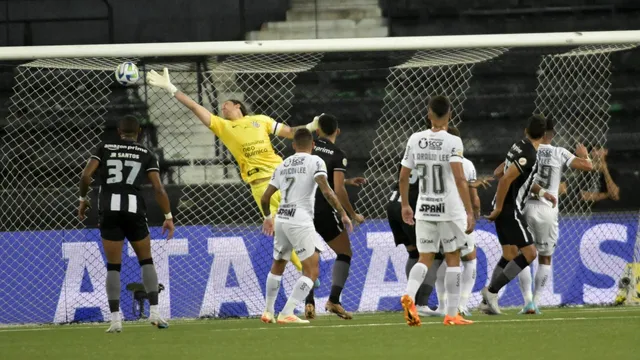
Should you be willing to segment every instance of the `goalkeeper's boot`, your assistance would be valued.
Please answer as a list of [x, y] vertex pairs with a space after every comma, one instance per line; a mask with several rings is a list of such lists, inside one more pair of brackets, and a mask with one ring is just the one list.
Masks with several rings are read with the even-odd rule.
[[420, 316], [437, 317], [443, 317], [445, 313], [438, 312], [437, 310], [433, 310], [424, 304], [423, 306], [416, 306], [417, 312]]
[[168, 322], [163, 319], [159, 314], [155, 313], [151, 313], [149, 318], [150, 324], [160, 329], [165, 329], [169, 327], [169, 326]]
[[472, 316], [472, 314], [469, 309], [465, 306], [460, 306], [458, 309], [459, 315], [467, 317]]
[[271, 312], [265, 311], [262, 315], [260, 319], [263, 323], [276, 323], [276, 320], [274, 316]]
[[457, 314], [457, 315], [453, 317], [446, 315], [444, 320], [443, 323], [445, 326], [458, 325], [468, 325], [473, 324], [473, 321], [465, 319], [459, 314]]
[[401, 298], [401, 302], [404, 312], [404, 317], [406, 321], [409, 326], [421, 326], [421, 321], [414, 302], [409, 295], [403, 295]]
[[307, 320], [300, 319], [299, 317], [293, 314], [284, 316], [286, 315], [279, 314], [277, 318], [277, 323], [280, 324], [307, 324], [311, 323]]
[[332, 313], [345, 320], [351, 320], [352, 318], [352, 314], [346, 311], [340, 303], [334, 303], [330, 301], [326, 301], [328, 302], [325, 305], [325, 310], [328, 312]]
[[533, 302], [529, 302], [520, 312], [517, 313], [520, 315], [527, 314], [538, 315], [542, 314], [538, 308]]
[[106, 333], [118, 333], [122, 332], [122, 325], [121, 321], [117, 321], [115, 322], [111, 322], [110, 326], [106, 331]]
[[309, 320], [314, 319], [315, 319], [316, 316], [315, 305], [311, 303], [307, 303], [305, 306], [305, 318]]

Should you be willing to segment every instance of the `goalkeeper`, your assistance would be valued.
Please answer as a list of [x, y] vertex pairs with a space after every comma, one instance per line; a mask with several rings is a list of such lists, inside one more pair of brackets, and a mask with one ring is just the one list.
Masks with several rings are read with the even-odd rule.
[[[253, 197], [262, 213], [264, 215], [260, 205], [260, 200], [268, 185], [271, 177], [277, 166], [283, 161], [281, 157], [275, 153], [270, 140], [270, 133], [280, 137], [292, 139], [296, 130], [305, 127], [312, 132], [318, 128], [318, 116], [308, 125], [296, 127], [290, 127], [264, 115], [248, 115], [246, 108], [239, 100], [228, 100], [222, 104], [222, 118], [212, 114], [205, 108], [180, 91], [171, 83], [168, 71], [165, 67], [162, 76], [152, 69], [147, 76], [147, 82], [151, 85], [164, 89], [194, 113], [204, 125], [208, 127], [227, 147], [239, 165], [241, 176], [244, 182], [250, 185]], [[270, 206], [270, 213], [275, 214], [280, 201], [280, 192], [271, 197]], [[292, 251], [291, 261], [300, 272], [302, 267], [297, 255]]]

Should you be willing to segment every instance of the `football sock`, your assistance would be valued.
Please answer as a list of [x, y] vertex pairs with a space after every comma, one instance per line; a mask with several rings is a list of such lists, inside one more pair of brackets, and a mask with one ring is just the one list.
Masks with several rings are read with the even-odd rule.
[[533, 298], [534, 303], [538, 303], [539, 296], [543, 293], [545, 287], [549, 284], [550, 280], [551, 272], [551, 265], [546, 265], [540, 264], [538, 267], [535, 278], [535, 286]]
[[460, 296], [460, 307], [466, 307], [474, 286], [475, 285], [476, 275], [477, 260], [474, 259], [469, 261], [462, 261], [463, 267], [461, 279]]
[[530, 303], [533, 299], [532, 289], [531, 284], [532, 286], [532, 279], [530, 266], [522, 270], [518, 275], [519, 284], [523, 297], [525, 306]]
[[408, 295], [415, 301], [415, 297], [418, 290], [420, 286], [423, 282], [426, 276], [428, 269], [426, 265], [418, 262], [414, 265], [409, 274], [409, 277], [407, 282], [406, 293]]
[[305, 276], [301, 276], [295, 284], [292, 293], [286, 303], [281, 313], [280, 314], [284, 316], [292, 315], [294, 311], [297, 304], [304, 300], [314, 285], [314, 281], [309, 278]]
[[417, 293], [415, 302], [417, 306], [428, 306], [428, 300], [432, 292], [435, 285], [436, 278], [438, 270], [442, 263], [442, 260], [434, 260], [431, 267], [428, 268], [427, 274], [423, 282], [420, 286]]
[[436, 311], [441, 312], [446, 312], [446, 295], [445, 280], [447, 265], [443, 263], [438, 270], [437, 273], [436, 283], [435, 284], [438, 302], [438, 307]]
[[343, 254], [338, 254], [332, 270], [332, 285], [330, 294], [329, 301], [335, 304], [340, 304], [340, 296], [349, 274], [350, 265], [351, 257], [347, 255]]
[[458, 308], [460, 296], [461, 270], [459, 266], [453, 267], [447, 267], [444, 280], [444, 284], [446, 292], [447, 297], [446, 302], [447, 303], [446, 310], [448, 316], [455, 317], [458, 313]]
[[408, 252], [409, 255], [406, 262], [405, 269], [406, 275], [408, 280], [409, 274], [414, 265], [418, 262], [419, 256], [419, 254], [417, 250], [413, 250]]
[[139, 261], [141, 267], [142, 273], [142, 278], [143, 282], [150, 306], [158, 306], [158, 277], [156, 271], [152, 258]]
[[489, 292], [494, 293], [498, 293], [499, 290], [506, 285], [520, 273], [524, 269], [530, 265], [523, 254], [520, 254], [513, 260], [508, 263], [501, 274], [494, 280], [492, 280], [488, 288]]
[[118, 313], [119, 317], [119, 302], [121, 289], [120, 272], [121, 268], [121, 264], [115, 264], [107, 263], [106, 289], [108, 302], [113, 322], [113, 313]]
[[493, 283], [497, 278], [503, 271], [506, 266], [509, 262], [508, 260], [507, 260], [503, 257], [501, 257], [496, 265], [492, 274], [491, 280], [490, 283]]
[[276, 301], [280, 286], [282, 277], [281, 275], [275, 275], [269, 272], [267, 276], [266, 285], [266, 311], [275, 314], [275, 301]]

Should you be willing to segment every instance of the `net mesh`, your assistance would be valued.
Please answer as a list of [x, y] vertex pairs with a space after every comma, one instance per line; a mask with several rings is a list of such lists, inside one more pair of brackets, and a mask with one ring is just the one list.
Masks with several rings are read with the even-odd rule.
[[[153, 257], [163, 288], [160, 294], [161, 314], [170, 318], [257, 316], [264, 310], [264, 283], [271, 264], [272, 240], [259, 232], [261, 217], [248, 185], [242, 182], [236, 162], [224, 145], [193, 114], [163, 91], [141, 82], [124, 89], [115, 83], [112, 72], [121, 61], [136, 61], [142, 73], [167, 67], [175, 86], [217, 115], [222, 103], [229, 99], [242, 100], [254, 114], [264, 114], [292, 126], [305, 124], [320, 112], [332, 112], [357, 124], [344, 131], [338, 143], [353, 158], [364, 159], [350, 168], [351, 176], [363, 174], [369, 183], [351, 194], [355, 207], [369, 219], [351, 235], [353, 257], [350, 276], [341, 299], [346, 309], [355, 312], [398, 310], [397, 297], [404, 291], [406, 250], [395, 245], [385, 218], [387, 201], [408, 136], [426, 126], [426, 103], [433, 94], [447, 94], [454, 105], [453, 124], [462, 127], [465, 153], [470, 154], [481, 176], [490, 174], [509, 148], [493, 142], [478, 121], [475, 113], [464, 112], [471, 87], [494, 80], [472, 81], [475, 72], [511, 55], [505, 48], [432, 50], [403, 53], [324, 54], [320, 53], [235, 55], [207, 58], [154, 61], [132, 58], [37, 60], [15, 67], [9, 115], [3, 125], [1, 153], [2, 164], [1, 202], [4, 212], [0, 212], [0, 256], [3, 260], [0, 279], [0, 323], [35, 323], [107, 320], [108, 310], [104, 285], [106, 271], [94, 209], [85, 223], [76, 219], [78, 177], [90, 151], [99, 141], [114, 137], [116, 120], [123, 114], [136, 113], [143, 124], [144, 141], [160, 159], [162, 178], [172, 201], [178, 226], [175, 240], [164, 241], [157, 226], [161, 217], [149, 189], [144, 189], [151, 223]], [[552, 115], [557, 125], [556, 144], [572, 150], [577, 142], [606, 146], [612, 53], [632, 50], [633, 44], [556, 50], [543, 55], [539, 67], [534, 111]], [[599, 238], [620, 239], [629, 228], [608, 220], [591, 223], [590, 204], [570, 195], [572, 189], [587, 189], [597, 184], [599, 174], [579, 175], [567, 172], [568, 194], [562, 202], [561, 239], [566, 238], [566, 251], [556, 252], [553, 293], [543, 296], [543, 305], [613, 303], [619, 277], [633, 257], [633, 242], [599, 250]], [[480, 221], [476, 232], [479, 254], [478, 276], [469, 305], [474, 308], [500, 254], [493, 224]], [[122, 310], [128, 320], [140, 317], [135, 288], [141, 282], [139, 267], [130, 246], [123, 249]], [[331, 286], [331, 267], [336, 255], [326, 246], [321, 255], [321, 285], [316, 291], [317, 310], [322, 314]], [[281, 308], [300, 273], [288, 264], [276, 308]], [[511, 284], [502, 294], [502, 304], [515, 307], [523, 303], [517, 285]], [[288, 141], [273, 136], [273, 146], [282, 157], [288, 153]], [[491, 149], [497, 156], [485, 158], [480, 149]], [[509, 143], [521, 137], [520, 124]], [[496, 187], [484, 190], [490, 199]], [[637, 225], [637, 214], [629, 217]]]

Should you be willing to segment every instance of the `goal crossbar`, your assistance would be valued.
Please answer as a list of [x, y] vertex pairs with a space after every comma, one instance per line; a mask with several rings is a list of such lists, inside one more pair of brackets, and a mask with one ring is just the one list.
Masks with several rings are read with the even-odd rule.
[[3, 47], [0, 51], [0, 60], [16, 60], [58, 58], [123, 57], [185, 56], [272, 53], [391, 51], [439, 49], [548, 46], [578, 46], [583, 45], [640, 43], [640, 30], [624, 31], [541, 33], [474, 35], [365, 38], [254, 41], [162, 43], [41, 46]]

